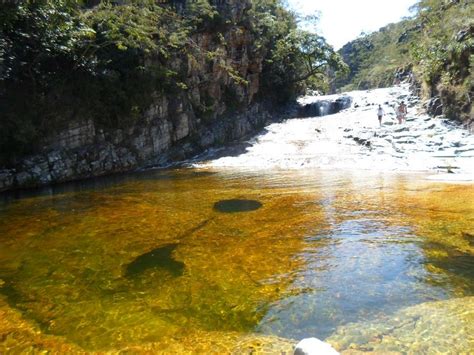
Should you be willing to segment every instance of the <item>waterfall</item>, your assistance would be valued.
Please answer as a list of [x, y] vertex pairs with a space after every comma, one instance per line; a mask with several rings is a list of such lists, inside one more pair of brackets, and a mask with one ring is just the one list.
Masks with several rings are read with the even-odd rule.
[[332, 100], [324, 99], [319, 99], [316, 97], [311, 97], [311, 102], [304, 104], [300, 107], [299, 114], [297, 114], [301, 117], [316, 117], [329, 115], [337, 113], [343, 110], [351, 107], [352, 102], [352, 98], [349, 96], [342, 96], [336, 98]]

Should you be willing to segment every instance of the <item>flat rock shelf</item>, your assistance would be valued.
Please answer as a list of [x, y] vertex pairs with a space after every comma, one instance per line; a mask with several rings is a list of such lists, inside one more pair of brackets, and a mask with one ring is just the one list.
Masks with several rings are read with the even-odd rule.
[[[446, 174], [452, 175], [452, 181], [474, 181], [474, 136], [460, 126], [445, 118], [440, 117], [434, 118], [430, 117], [423, 112], [419, 98], [411, 95], [407, 85], [395, 87], [365, 91], [348, 92], [340, 97], [352, 97], [352, 105], [344, 110], [332, 115], [288, 120], [268, 126], [264, 132], [248, 141], [243, 154], [226, 156], [224, 152], [219, 152], [220, 157], [216, 159], [212, 153], [202, 158], [196, 167], [208, 167], [255, 170], [263, 169], [338, 169], [411, 172], [427, 172], [431, 175], [439, 175], [439, 180], [448, 180]], [[395, 116], [395, 108], [403, 99], [408, 105], [408, 113], [406, 122], [400, 125]], [[335, 101], [337, 96], [304, 97], [300, 101], [302, 106], [314, 105], [318, 102]], [[380, 128], [376, 111], [379, 104], [383, 107], [385, 114]]]

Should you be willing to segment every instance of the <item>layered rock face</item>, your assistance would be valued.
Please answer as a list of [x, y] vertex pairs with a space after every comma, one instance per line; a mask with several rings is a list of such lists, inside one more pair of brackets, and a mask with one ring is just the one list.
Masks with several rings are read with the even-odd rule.
[[103, 129], [90, 119], [72, 121], [67, 128], [44, 138], [41, 150], [33, 156], [27, 157], [14, 167], [0, 167], [0, 191], [14, 188], [35, 186], [103, 175], [149, 166], [164, 165], [187, 158], [212, 146], [238, 139], [262, 127], [270, 117], [254, 99], [259, 89], [259, 82], [264, 54], [253, 46], [254, 39], [245, 15], [251, 6], [250, 1], [225, 0], [216, 2], [216, 9], [228, 24], [224, 33], [220, 34], [202, 32], [191, 38], [200, 54], [194, 57], [179, 57], [172, 59], [172, 66], [177, 71], [186, 73], [185, 85], [189, 88], [177, 94], [156, 95], [154, 102], [145, 114], [132, 126], [120, 129]]

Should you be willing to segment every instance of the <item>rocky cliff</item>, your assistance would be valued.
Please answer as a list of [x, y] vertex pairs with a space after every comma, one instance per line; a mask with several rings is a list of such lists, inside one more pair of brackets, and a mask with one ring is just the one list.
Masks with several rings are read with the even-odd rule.
[[156, 94], [153, 104], [135, 123], [125, 128], [112, 129], [101, 126], [91, 119], [69, 119], [67, 128], [53, 131], [41, 141], [41, 148], [36, 154], [26, 157], [13, 166], [0, 168], [0, 191], [20, 187], [30, 187], [121, 172], [148, 166], [164, 165], [187, 158], [212, 146], [238, 139], [262, 127], [271, 116], [256, 100], [264, 53], [255, 47], [251, 26], [245, 18], [251, 6], [250, 1], [229, 0], [217, 3], [216, 9], [227, 24], [225, 32], [218, 35], [210, 31], [197, 33], [192, 38], [197, 50], [205, 55], [193, 56], [178, 56], [172, 59], [172, 68], [185, 73], [187, 90], [173, 94]]

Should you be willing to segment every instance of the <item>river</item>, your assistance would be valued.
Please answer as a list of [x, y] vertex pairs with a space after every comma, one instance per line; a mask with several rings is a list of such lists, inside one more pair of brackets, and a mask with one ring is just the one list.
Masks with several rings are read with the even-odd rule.
[[312, 336], [327, 340], [341, 352], [362, 351], [428, 353], [443, 351], [454, 354], [467, 353], [473, 349], [474, 319], [474, 188], [472, 184], [448, 183], [426, 179], [434, 172], [409, 172], [396, 170], [333, 168], [311, 164], [303, 168], [242, 164], [259, 149], [255, 141], [248, 152], [237, 156], [196, 162], [194, 167], [163, 170], [153, 170], [111, 178], [104, 178], [46, 189], [8, 199], [0, 206], [0, 352], [28, 352], [44, 350], [69, 353], [111, 351], [184, 353], [237, 353], [290, 351], [296, 340]]

